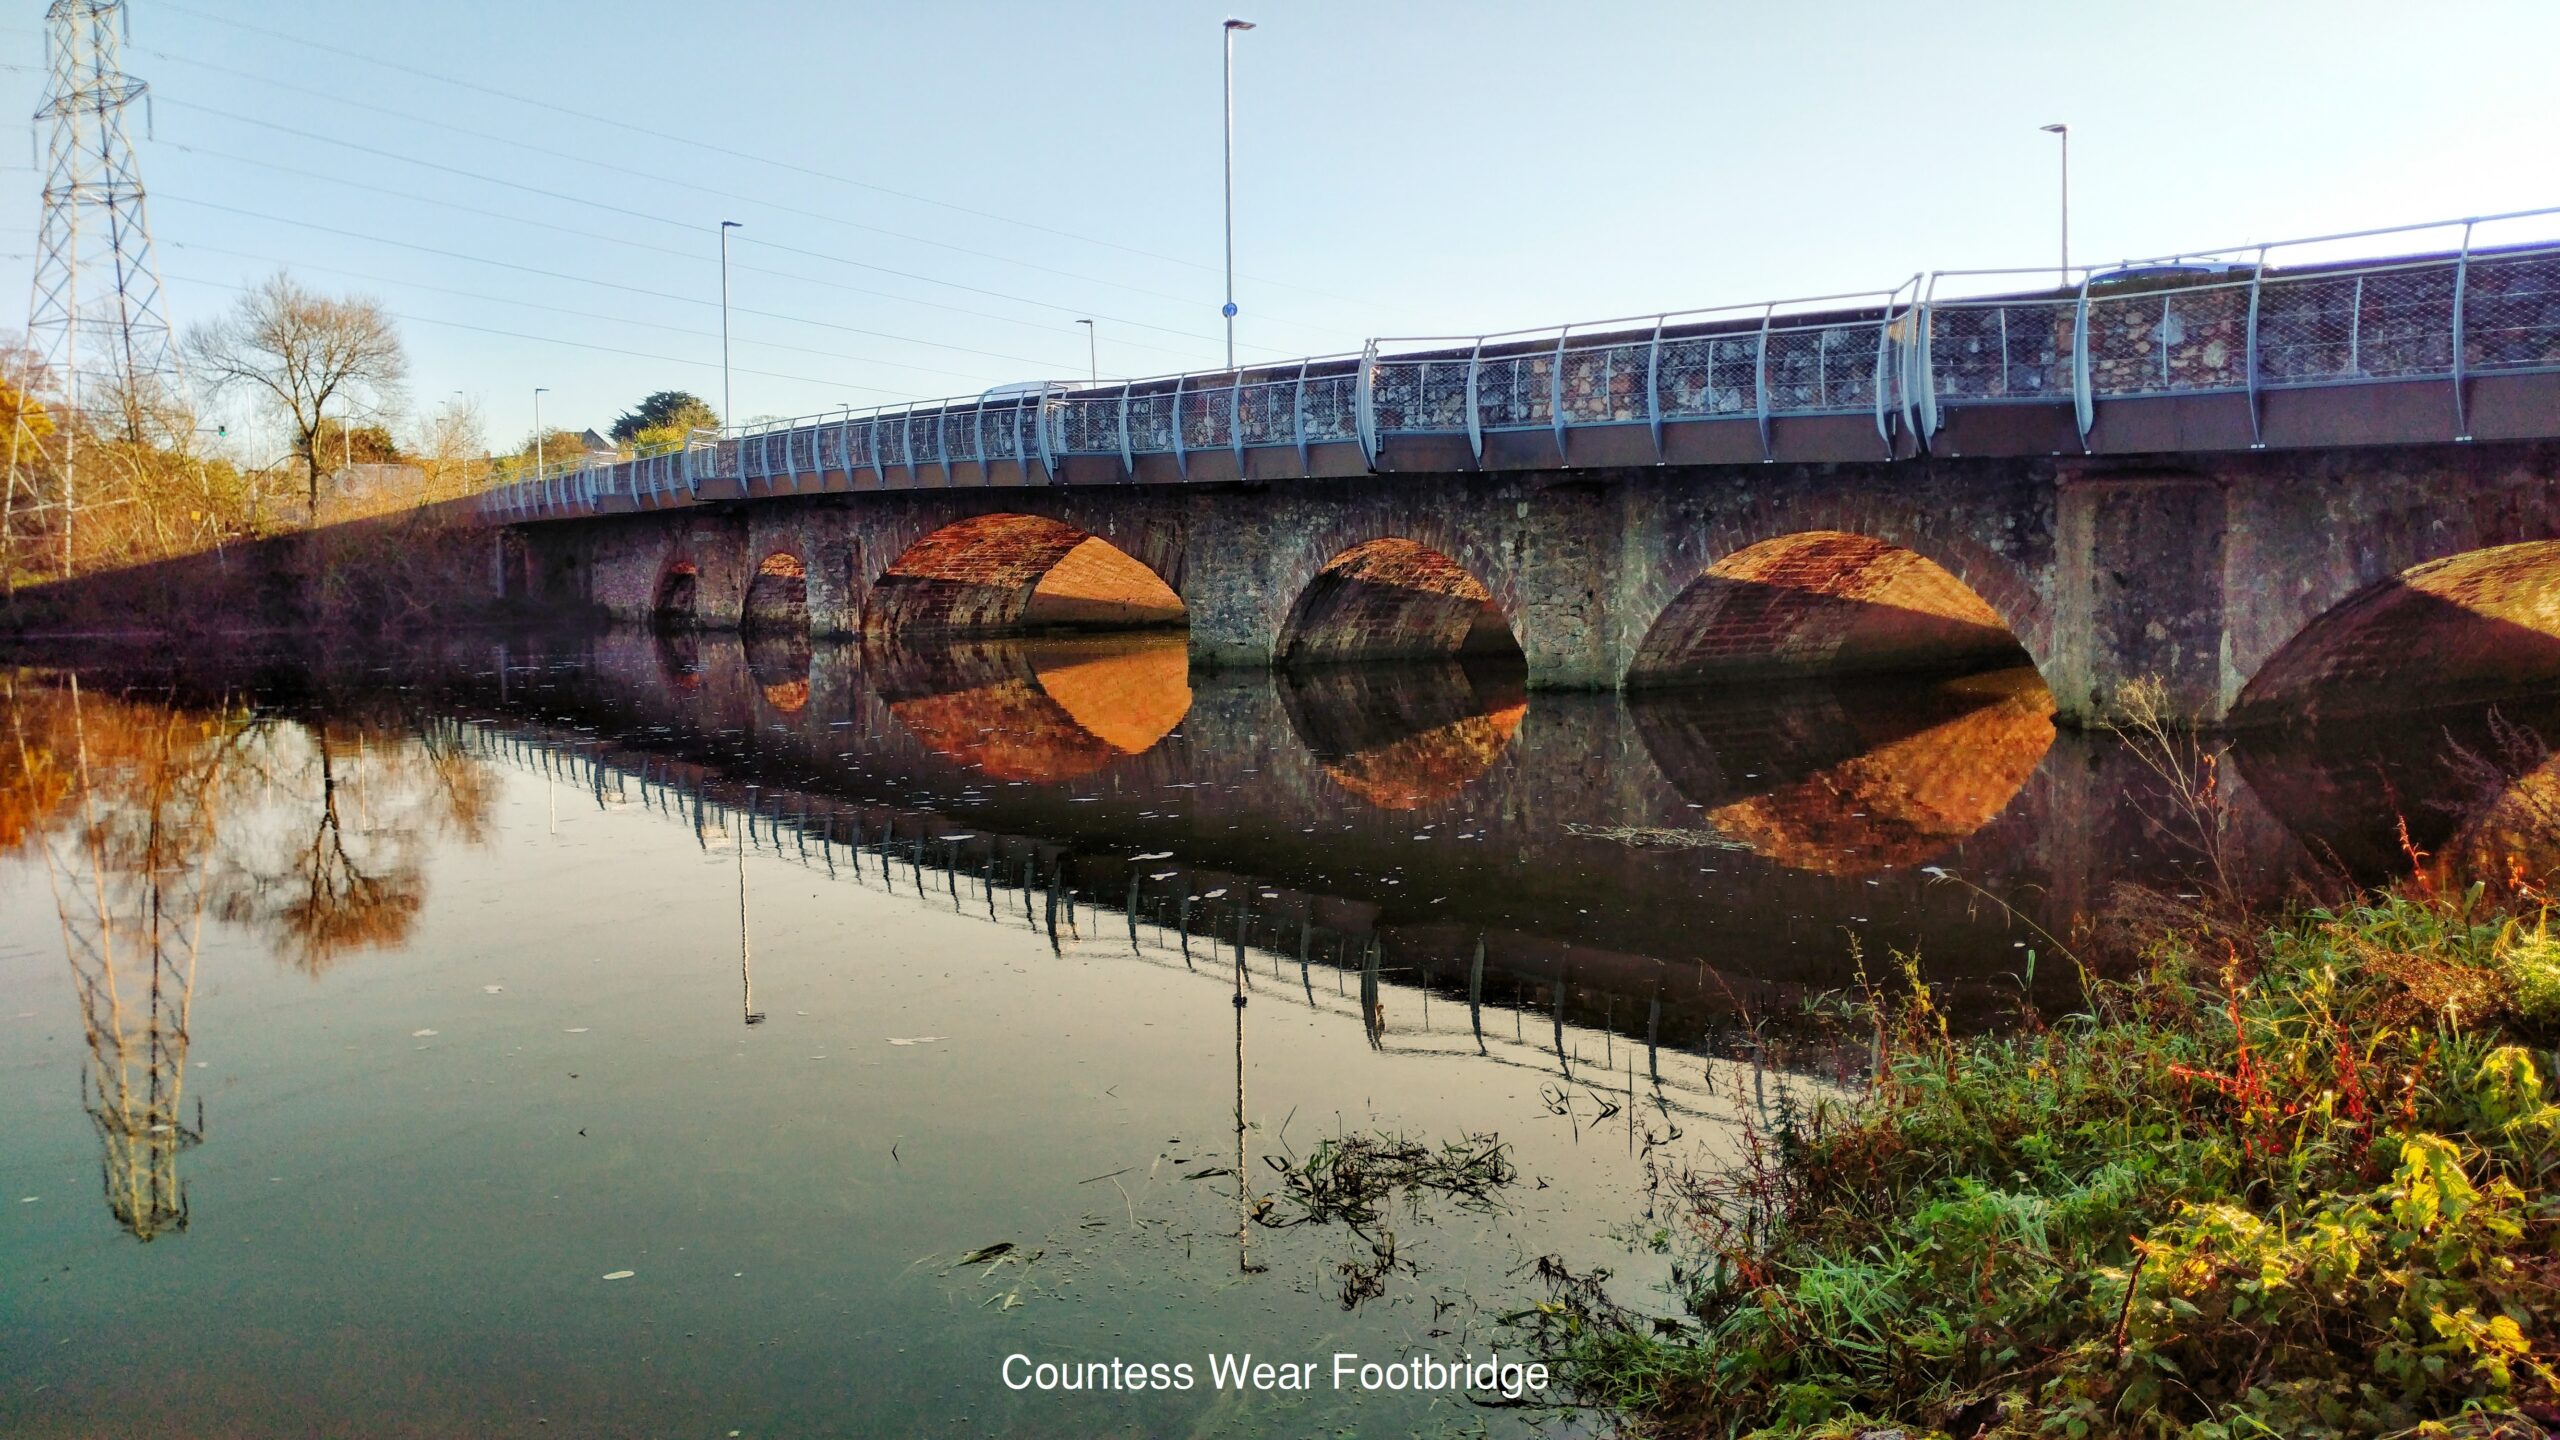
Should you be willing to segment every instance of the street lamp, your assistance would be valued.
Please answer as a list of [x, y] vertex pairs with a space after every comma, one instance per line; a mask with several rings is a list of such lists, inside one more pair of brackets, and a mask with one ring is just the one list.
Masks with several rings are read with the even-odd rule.
[[1237, 32], [1256, 28], [1253, 22], [1230, 17], [1223, 22], [1225, 93], [1225, 246], [1226, 298], [1222, 311], [1226, 324], [1226, 365], [1231, 371], [1235, 366], [1234, 323], [1238, 310], [1234, 297], [1233, 242], [1233, 42]]
[[734, 228], [743, 228], [741, 222], [722, 220], [719, 228], [721, 280], [723, 400], [721, 423], [724, 427], [731, 423], [730, 330], [730, 314], [728, 240], [727, 232]]
[[535, 473], [538, 478], [541, 474], [544, 463], [544, 433], [540, 415], [540, 396], [547, 392], [547, 387], [535, 387], [533, 393], [533, 404], [537, 467]]
[[1095, 339], [1095, 322], [1091, 319], [1078, 319], [1076, 323], [1088, 329], [1089, 366], [1089, 381], [1098, 385], [1098, 352]]
[[2041, 126], [2041, 132], [2060, 136], [2061, 192], [2061, 219], [2060, 284], [2066, 288], [2069, 284], [2069, 127], [2065, 122]]

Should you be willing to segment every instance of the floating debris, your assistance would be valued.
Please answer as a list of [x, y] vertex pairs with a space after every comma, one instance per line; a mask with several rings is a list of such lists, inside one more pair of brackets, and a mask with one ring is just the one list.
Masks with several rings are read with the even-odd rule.
[[499, 985], [492, 984], [482, 986], [484, 993], [493, 994], [502, 993], [504, 987]]
[[939, 1036], [923, 1036], [921, 1037], [891, 1037], [887, 1042], [894, 1046], [910, 1046], [922, 1044], [939, 1042], [947, 1038]]
[[412, 1038], [425, 1038], [438, 1036], [440, 1032], [433, 1029], [420, 1029], [412, 1032]]
[[600, 1278], [606, 1281], [617, 1281], [635, 1277], [636, 1271], [626, 1269], [606, 1273]]
[[1698, 829], [1591, 825], [1579, 822], [1567, 822], [1563, 828], [1567, 833], [1578, 837], [1607, 840], [1634, 848], [1749, 850], [1750, 846], [1711, 829]]

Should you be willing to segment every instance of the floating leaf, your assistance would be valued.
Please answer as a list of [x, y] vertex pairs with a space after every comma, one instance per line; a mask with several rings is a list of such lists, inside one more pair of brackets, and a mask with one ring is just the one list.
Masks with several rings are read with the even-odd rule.
[[606, 1281], [616, 1281], [635, 1277], [636, 1271], [626, 1269], [606, 1273], [601, 1278]]

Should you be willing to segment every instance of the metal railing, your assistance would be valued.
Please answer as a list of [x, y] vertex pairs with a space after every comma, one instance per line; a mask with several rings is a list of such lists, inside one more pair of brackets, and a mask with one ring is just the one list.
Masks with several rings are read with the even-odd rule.
[[[955, 399], [837, 412], [695, 434], [679, 452], [610, 463], [579, 456], [485, 493], [481, 514], [502, 523], [808, 490], [831, 482], [841, 488], [1060, 483], [1070, 462], [1112, 461], [1123, 479], [1162, 456], [1187, 480], [1201, 455], [1228, 454], [1241, 474], [1249, 451], [1292, 452], [1303, 470], [1317, 447], [1353, 446], [1371, 471], [1399, 441], [1463, 442], [1482, 465], [1488, 436], [1545, 434], [1554, 448], [1525, 463], [1573, 464], [1573, 434], [1644, 426], [1656, 461], [1667, 458], [1667, 427], [1731, 421], [1756, 426], [1761, 459], [1777, 459], [1774, 423], [1826, 417], [1870, 418], [1882, 459], [1927, 448], [1953, 412], [1982, 406], [2068, 406], [2084, 446], [2105, 404], [2195, 394], [2247, 396], [2252, 437], [2261, 439], [2262, 399], [2269, 391], [2415, 381], [2447, 382], [2460, 434], [2467, 436], [2465, 383], [2470, 377], [2560, 370], [2560, 208], [2205, 251], [2068, 271], [1936, 271], [1885, 290], [1457, 338], [1372, 340], [1360, 353], [1095, 386], [1052, 382]], [[2434, 252], [2372, 256], [2374, 241], [2433, 231], [2446, 237]], [[2487, 244], [2509, 227], [2538, 233]]]

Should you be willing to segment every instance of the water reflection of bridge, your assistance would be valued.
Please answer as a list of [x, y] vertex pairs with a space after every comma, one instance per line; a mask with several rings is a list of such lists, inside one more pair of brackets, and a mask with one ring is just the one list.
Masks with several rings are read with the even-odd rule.
[[1130, 959], [1225, 990], [1242, 964], [1251, 990], [1364, 1026], [1375, 1049], [1414, 1056], [1466, 1056], [1553, 1071], [1566, 1081], [1632, 1097], [1681, 1115], [1703, 1115], [1716, 1094], [1768, 1104], [1790, 1051], [1783, 1038], [1752, 1033], [1729, 1008], [1715, 1028], [1700, 1027], [1702, 1010], [1733, 1003], [1738, 993], [1706, 971], [1648, 993], [1619, 993], [1627, 977], [1601, 956], [1519, 935], [1475, 935], [1472, 952], [1439, 959], [1446, 936], [1380, 925], [1376, 906], [1345, 898], [1281, 889], [1244, 876], [1145, 859], [1103, 860], [1037, 837], [972, 829], [943, 814], [853, 803], [805, 791], [753, 784], [697, 762], [653, 754], [542, 725], [481, 722], [455, 732], [467, 747], [588, 794], [599, 809], [637, 806], [684, 826], [705, 850], [736, 845], [857, 885], [1044, 937], [1055, 953]]

